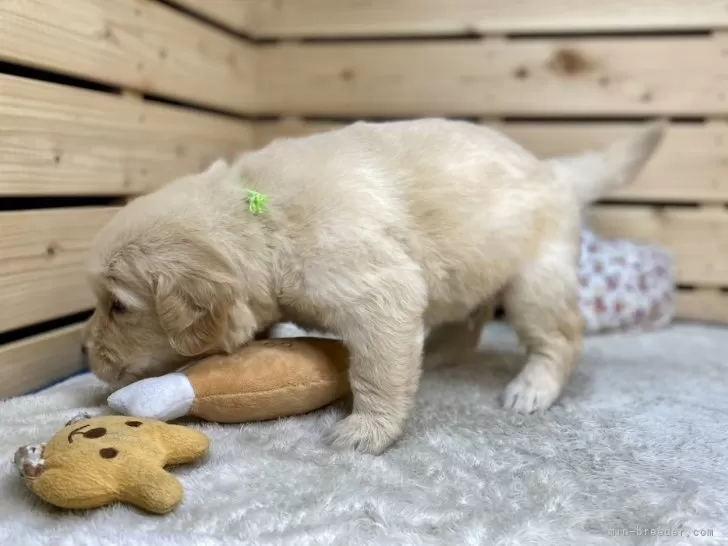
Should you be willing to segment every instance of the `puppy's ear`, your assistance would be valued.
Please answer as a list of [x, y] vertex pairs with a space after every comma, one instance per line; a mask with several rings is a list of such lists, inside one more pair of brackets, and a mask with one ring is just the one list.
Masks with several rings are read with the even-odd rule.
[[197, 248], [195, 252], [185, 254], [187, 259], [184, 263], [176, 263], [166, 271], [162, 271], [158, 274], [155, 286], [155, 304], [160, 323], [168, 338], [173, 349], [183, 356], [196, 356], [213, 348], [225, 334], [231, 321], [231, 312], [235, 304], [236, 296], [235, 278], [229, 265], [212, 251], [201, 252]]
[[211, 176], [215, 176], [225, 172], [229, 170], [230, 166], [225, 159], [221, 158], [216, 160], [211, 164], [208, 167], [203, 173], [203, 175]]

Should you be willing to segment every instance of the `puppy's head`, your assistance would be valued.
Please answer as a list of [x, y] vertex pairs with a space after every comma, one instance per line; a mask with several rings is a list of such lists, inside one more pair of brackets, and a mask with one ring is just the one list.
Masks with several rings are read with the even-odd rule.
[[230, 351], [253, 337], [259, 325], [247, 302], [233, 264], [216, 242], [215, 234], [205, 233], [204, 227], [194, 223], [194, 218], [165, 218], [135, 202], [129, 205], [106, 226], [92, 247], [89, 267], [90, 283], [97, 298], [97, 306], [86, 328], [86, 348], [91, 369], [101, 379], [115, 386], [121, 386], [146, 377], [168, 373], [190, 359], [214, 352]]

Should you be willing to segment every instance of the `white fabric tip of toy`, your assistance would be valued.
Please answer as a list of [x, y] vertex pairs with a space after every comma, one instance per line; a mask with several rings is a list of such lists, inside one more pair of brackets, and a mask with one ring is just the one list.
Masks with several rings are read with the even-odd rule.
[[145, 379], [131, 384], [118, 390], [110, 395], [107, 401], [110, 408], [119, 414], [168, 421], [187, 415], [191, 409], [195, 398], [195, 393], [191, 384], [186, 375], [179, 373], [174, 373], [163, 376]]

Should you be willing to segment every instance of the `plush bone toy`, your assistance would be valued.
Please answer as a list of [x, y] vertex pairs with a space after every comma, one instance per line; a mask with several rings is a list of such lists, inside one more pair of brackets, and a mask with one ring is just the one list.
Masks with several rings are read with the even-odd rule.
[[252, 342], [233, 354], [208, 357], [183, 371], [136, 382], [113, 393], [108, 400], [109, 406], [118, 413], [167, 421], [185, 416], [192, 416], [210, 421], [232, 423], [265, 420], [305, 413], [328, 405], [350, 391], [347, 376], [348, 352], [342, 341], [313, 337], [302, 337]]

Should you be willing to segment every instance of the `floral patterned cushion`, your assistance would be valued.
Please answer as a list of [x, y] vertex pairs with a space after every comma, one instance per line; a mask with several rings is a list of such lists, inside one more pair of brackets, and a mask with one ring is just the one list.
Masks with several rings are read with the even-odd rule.
[[581, 246], [580, 279], [581, 287], [580, 304], [585, 323], [585, 333], [615, 331], [636, 331], [660, 328], [671, 322], [675, 313], [675, 290], [674, 266], [670, 256], [662, 249], [654, 246], [644, 245], [624, 240], [608, 240], [600, 239], [588, 229], [583, 229]]

